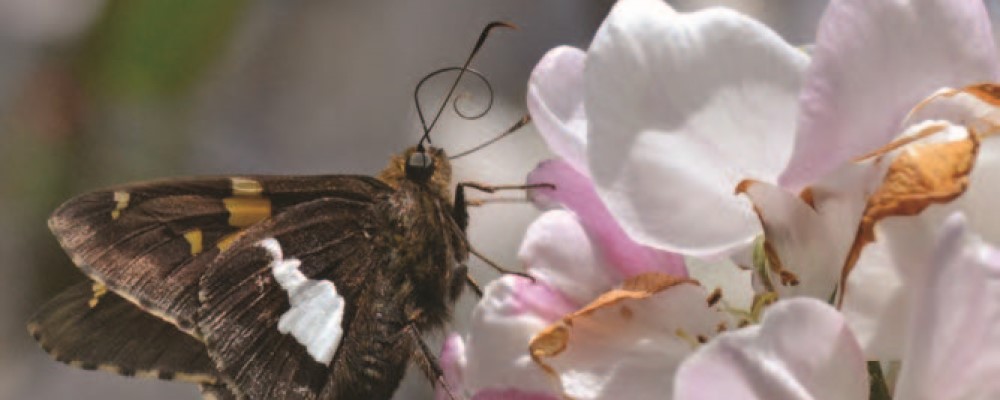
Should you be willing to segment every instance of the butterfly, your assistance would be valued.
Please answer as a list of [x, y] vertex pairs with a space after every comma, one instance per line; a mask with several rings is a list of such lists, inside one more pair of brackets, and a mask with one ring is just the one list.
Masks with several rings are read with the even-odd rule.
[[[481, 294], [467, 273], [466, 261], [472, 251], [465, 232], [469, 220], [464, 192], [466, 186], [487, 191], [525, 186], [495, 187], [460, 182], [452, 196], [450, 159], [442, 149], [429, 145], [429, 132], [440, 113], [427, 126], [417, 103], [424, 134], [419, 143], [392, 157], [379, 175], [273, 176], [241, 176], [177, 179], [131, 184], [83, 194], [64, 203], [52, 215], [48, 224], [66, 252], [91, 280], [72, 287], [45, 304], [29, 323], [29, 332], [55, 359], [81, 368], [104, 370], [120, 374], [179, 380], [198, 384], [207, 399], [388, 399], [393, 395], [409, 363], [415, 362], [433, 382], [443, 382], [442, 371], [420, 334], [442, 328], [450, 318], [451, 308], [468, 284]], [[441, 109], [465, 72], [483, 77], [467, 67], [491, 29], [510, 25], [493, 22], [484, 29], [465, 65], [433, 72], [460, 71]], [[528, 122], [525, 118], [505, 133], [513, 132]]]

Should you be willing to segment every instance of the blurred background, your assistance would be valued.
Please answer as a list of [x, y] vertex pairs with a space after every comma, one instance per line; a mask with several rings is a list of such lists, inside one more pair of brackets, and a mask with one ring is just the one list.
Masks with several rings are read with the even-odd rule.
[[[447, 112], [434, 133], [434, 142], [453, 153], [495, 136], [526, 113], [524, 97], [530, 70], [547, 49], [564, 43], [585, 48], [613, 0], [529, 0], [317, 1], [295, 0], [0, 0], [0, 295], [0, 399], [199, 399], [195, 386], [76, 370], [50, 360], [29, 337], [23, 325], [34, 309], [59, 290], [84, 279], [46, 229], [45, 219], [56, 206], [77, 193], [113, 184], [161, 177], [203, 174], [250, 173], [275, 174], [378, 173], [390, 155], [413, 144], [420, 134], [411, 93], [416, 82], [431, 70], [461, 64], [482, 27], [491, 20], [507, 20], [521, 26], [518, 31], [497, 31], [473, 65], [489, 77], [497, 94], [493, 112], [476, 121], [464, 121]], [[548, 152], [532, 127], [455, 163], [456, 179], [517, 184]], [[723, 4], [765, 21], [793, 44], [809, 44], [825, 1], [819, 0], [671, 1], [681, 11]], [[528, 204], [499, 204], [472, 210], [471, 242], [500, 263], [517, 268], [516, 251], [523, 231], [537, 212]], [[430, 398], [430, 384], [412, 372], [396, 398]], [[450, 81], [440, 78], [423, 91], [426, 101], [440, 99]], [[470, 267], [481, 283], [497, 277], [495, 272], [475, 262]], [[464, 330], [463, 317], [474, 301], [467, 295], [460, 305], [454, 328]], [[482, 91], [473, 84], [465, 86], [473, 101], [483, 102]]]

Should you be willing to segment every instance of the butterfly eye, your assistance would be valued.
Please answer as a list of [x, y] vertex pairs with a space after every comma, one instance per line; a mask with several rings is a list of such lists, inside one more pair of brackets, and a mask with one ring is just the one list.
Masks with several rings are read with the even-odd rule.
[[429, 168], [433, 166], [433, 159], [425, 152], [418, 151], [411, 154], [408, 161], [408, 167], [414, 169], [424, 169]]
[[432, 156], [426, 152], [417, 150], [411, 153], [407, 161], [406, 168], [406, 174], [409, 179], [417, 181], [424, 181], [430, 178], [434, 172], [434, 161]]

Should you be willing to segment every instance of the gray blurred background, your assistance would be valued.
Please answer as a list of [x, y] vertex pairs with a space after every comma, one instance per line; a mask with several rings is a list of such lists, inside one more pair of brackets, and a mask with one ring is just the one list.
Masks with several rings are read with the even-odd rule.
[[[77, 193], [112, 184], [158, 177], [231, 173], [305, 174], [378, 172], [391, 154], [413, 144], [420, 132], [411, 98], [414, 83], [431, 70], [461, 63], [482, 27], [490, 20], [509, 20], [521, 26], [519, 31], [501, 31], [493, 35], [473, 65], [491, 79], [497, 94], [495, 110], [480, 121], [463, 121], [447, 113], [434, 134], [435, 143], [454, 153], [496, 135], [525, 113], [526, 82], [533, 66], [546, 50], [562, 43], [585, 47], [613, 1], [607, 0], [426, 0], [422, 1], [190, 0], [0, 0], [0, 293], [0, 399], [199, 399], [194, 386], [75, 370], [50, 360], [28, 337], [23, 322], [49, 296], [83, 278], [48, 233], [44, 220], [55, 206]], [[522, 182], [526, 173], [549, 153], [531, 128], [456, 163], [456, 179], [501, 183]], [[676, 8], [687, 10], [725, 4], [761, 19], [795, 44], [809, 43], [825, 0], [746, 0], [742, 1], [675, 1]], [[521, 234], [536, 213], [528, 204], [499, 204], [472, 210], [471, 241], [505, 266], [518, 267], [515, 257]], [[409, 377], [397, 398], [429, 398], [431, 388], [421, 377]], [[443, 78], [426, 89], [425, 99], [438, 99], [449, 81]], [[497, 277], [492, 271], [474, 262], [472, 268], [480, 283]], [[462, 331], [471, 297], [461, 302], [454, 328]], [[474, 101], [482, 101], [475, 85], [467, 85]]]

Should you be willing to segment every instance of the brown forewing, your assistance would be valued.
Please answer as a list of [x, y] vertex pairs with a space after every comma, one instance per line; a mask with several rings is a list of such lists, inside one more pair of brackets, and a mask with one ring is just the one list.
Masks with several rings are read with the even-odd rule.
[[195, 335], [195, 312], [198, 308], [197, 285], [199, 279], [224, 246], [220, 244], [233, 239], [241, 229], [298, 204], [320, 198], [335, 198], [369, 201], [377, 194], [390, 190], [386, 185], [370, 177], [337, 175], [306, 177], [276, 176], [251, 176], [237, 178], [240, 185], [226, 177], [159, 181], [122, 186], [88, 193], [69, 200], [56, 210], [49, 221], [50, 228], [77, 265], [89, 276], [155, 315]]

